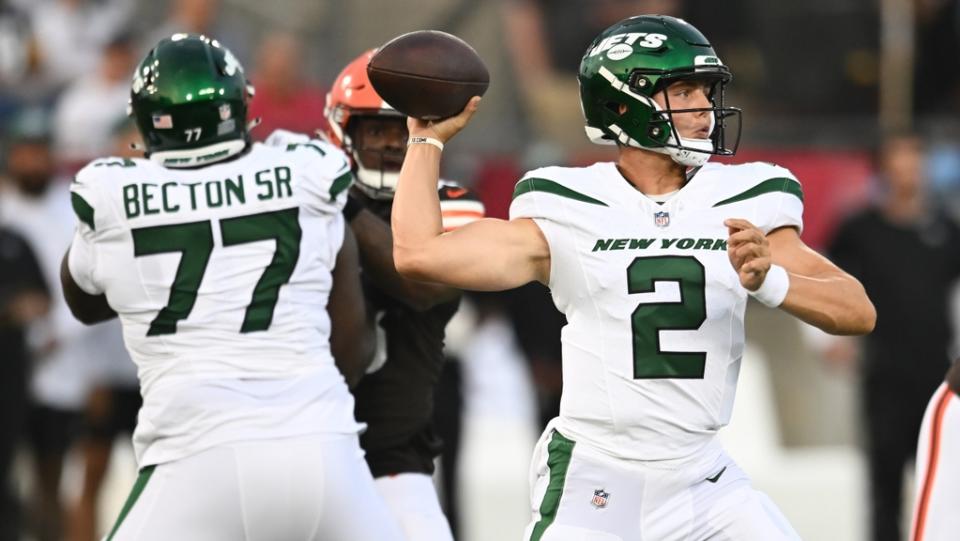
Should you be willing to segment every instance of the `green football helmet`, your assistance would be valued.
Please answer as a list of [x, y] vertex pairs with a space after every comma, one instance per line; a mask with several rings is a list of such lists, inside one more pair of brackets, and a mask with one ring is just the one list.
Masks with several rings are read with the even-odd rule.
[[[667, 16], [645, 15], [624, 19], [602, 32], [588, 48], [581, 61], [578, 77], [582, 109], [586, 123], [585, 129], [591, 141], [598, 144], [616, 144], [646, 149], [670, 155], [674, 161], [686, 166], [701, 166], [713, 155], [734, 155], [740, 138], [740, 109], [724, 106], [724, 88], [733, 76], [716, 54], [707, 39], [695, 28], [683, 20]], [[677, 80], [700, 79], [711, 84], [710, 99], [712, 107], [696, 109], [671, 109], [668, 101], [663, 109], [651, 97]], [[709, 139], [694, 139], [681, 137], [673, 122], [673, 113], [711, 111], [713, 127]], [[736, 117], [736, 136], [731, 144], [727, 143], [726, 131], [730, 117]], [[626, 111], [620, 114], [621, 105], [626, 105]]]
[[243, 68], [231, 52], [217, 41], [204, 35], [178, 33], [160, 41], [139, 64], [132, 81], [129, 114], [133, 116], [144, 141], [147, 157], [167, 167], [196, 167], [223, 160], [244, 151], [250, 142], [247, 123], [248, 103], [253, 94], [253, 88], [246, 79]]

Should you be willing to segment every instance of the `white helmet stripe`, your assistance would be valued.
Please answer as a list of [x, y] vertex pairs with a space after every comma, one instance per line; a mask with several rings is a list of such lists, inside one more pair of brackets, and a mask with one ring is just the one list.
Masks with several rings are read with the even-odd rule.
[[608, 127], [612, 132], [616, 134], [619, 141], [623, 144], [635, 147], [644, 148], [636, 140], [632, 138], [619, 126], [615, 124], [608, 125]]
[[[713, 147], [712, 139], [690, 139], [679, 137], [679, 144], [673, 127], [666, 146], [653, 148], [640, 145], [636, 140], [632, 138], [619, 126], [611, 123], [607, 128], [617, 136], [618, 141], [622, 144], [634, 147], [642, 148], [656, 152], [669, 155], [677, 162], [687, 166], [700, 166], [709, 160]], [[656, 101], [646, 96], [633, 92], [627, 84], [621, 81], [605, 66], [600, 66], [598, 73], [607, 80], [614, 89], [631, 97], [651, 107], [657, 111], [664, 111]], [[711, 134], [714, 126], [715, 117], [711, 114]]]
[[615, 89], [620, 92], [628, 95], [637, 100], [658, 110], [661, 110], [658, 104], [653, 100], [643, 95], [633, 92], [627, 84], [620, 81], [609, 69], [604, 66], [600, 66], [599, 70], [599, 74], [605, 78], [611, 85]]

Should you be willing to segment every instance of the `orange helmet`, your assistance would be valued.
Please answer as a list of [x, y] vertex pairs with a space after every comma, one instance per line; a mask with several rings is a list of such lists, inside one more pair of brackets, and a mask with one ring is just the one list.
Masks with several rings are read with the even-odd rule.
[[[338, 146], [350, 156], [357, 179], [357, 186], [369, 196], [380, 199], [392, 198], [399, 175], [399, 167], [386, 167], [387, 160], [377, 160], [375, 165], [368, 167], [361, 161], [360, 152], [370, 153], [356, 135], [356, 122], [359, 117], [387, 117], [398, 120], [405, 126], [405, 117], [395, 110], [378, 95], [370, 83], [366, 70], [368, 64], [376, 49], [372, 49], [362, 54], [346, 66], [337, 77], [326, 96], [325, 115], [328, 121], [327, 136], [332, 143]], [[402, 163], [402, 148], [392, 152], [400, 154], [399, 159]], [[375, 152], [385, 153], [381, 149]]]

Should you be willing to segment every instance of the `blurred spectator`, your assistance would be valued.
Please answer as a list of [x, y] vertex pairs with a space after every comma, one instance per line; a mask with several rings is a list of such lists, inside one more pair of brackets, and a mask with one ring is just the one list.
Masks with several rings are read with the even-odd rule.
[[[28, 436], [34, 460], [35, 478], [31, 521], [35, 538], [41, 541], [62, 539], [62, 507], [60, 497], [60, 486], [63, 458], [73, 442], [87, 397], [92, 359], [98, 359], [121, 341], [117, 322], [87, 328], [73, 319], [58, 288], [52, 288], [50, 314], [41, 325], [31, 329], [34, 362], [29, 384], [31, 405], [28, 415]], [[42, 109], [27, 109], [16, 116], [7, 132], [7, 174], [9, 182], [0, 196], [0, 223], [14, 229], [25, 238], [37, 257], [46, 284], [59, 284], [60, 262], [73, 235], [75, 223], [66, 182], [55, 178], [51, 146], [49, 114]]]
[[960, 5], [957, 1], [933, 0], [915, 0], [913, 4], [915, 11], [915, 25], [914, 29], [915, 43], [913, 82], [913, 102], [916, 113], [928, 115], [932, 114], [955, 113], [960, 109], [960, 75], [956, 69], [944, 69], [943, 60], [944, 55], [954, 56], [960, 48]]
[[578, 102], [579, 91], [576, 76], [580, 60], [593, 38], [602, 30], [618, 20], [634, 15], [655, 13], [666, 15], [678, 15], [681, 2], [677, 0], [574, 0], [565, 2], [561, 10], [548, 0], [506, 0], [503, 7], [502, 18], [515, 76], [520, 87], [528, 122], [533, 125], [536, 137], [567, 147], [587, 144], [582, 129], [583, 121], [580, 109], [569, 105]]
[[219, 9], [220, 0], [171, 0], [170, 9], [166, 21], [149, 33], [142, 45], [142, 49], [147, 50], [151, 49], [158, 41], [178, 32], [189, 33], [211, 34]]
[[216, 39], [228, 46], [244, 66], [249, 64], [249, 50], [247, 44], [249, 38], [240, 31], [241, 21], [232, 19], [224, 21], [224, 13], [220, 10], [221, 0], [170, 0], [167, 20], [158, 25], [153, 25], [146, 29], [145, 38], [139, 44], [138, 56], [142, 56], [156, 45], [159, 41], [176, 33], [200, 33]]
[[[459, 495], [459, 539], [515, 539], [529, 517], [529, 495], [525, 483], [530, 467], [528, 458], [537, 439], [536, 407], [530, 373], [505, 309], [505, 298], [502, 292], [470, 292], [467, 297], [475, 318], [462, 352], [463, 425], [459, 459], [461, 465]], [[497, 441], [496, 445], [484, 449], [482, 442]]]
[[120, 35], [106, 47], [98, 68], [75, 82], [64, 92], [57, 105], [54, 122], [54, 133], [56, 156], [59, 163], [72, 173], [78, 170], [89, 161], [112, 151], [112, 133], [117, 121], [125, 116], [130, 93], [130, 87], [135, 60], [132, 39], [130, 35]]
[[[105, 344], [99, 359], [94, 359], [96, 366], [92, 366], [91, 389], [85, 408], [82, 435], [80, 441], [83, 464], [83, 476], [81, 492], [69, 520], [69, 541], [93, 541], [102, 537], [108, 524], [98, 524], [97, 519], [101, 491], [111, 460], [115, 441], [119, 436], [131, 437], [137, 421], [137, 415], [142, 403], [136, 367], [119, 341]], [[132, 119], [126, 118], [114, 128], [114, 143], [110, 155], [127, 158], [143, 158], [143, 151], [135, 150], [131, 144], [143, 145], [140, 133]]]
[[0, 541], [18, 541], [20, 537], [20, 507], [17, 496], [13, 492], [12, 465], [14, 456], [22, 435], [27, 408], [27, 385], [28, 357], [26, 343], [26, 330], [31, 323], [46, 314], [49, 308], [49, 293], [34, 255], [22, 237], [0, 226], [0, 349], [3, 360], [0, 364], [0, 445]]
[[[103, 49], [129, 21], [136, 5], [136, 0], [10, 0], [10, 4], [27, 13], [35, 47], [31, 61], [36, 63], [36, 70], [31, 79], [45, 91], [53, 91], [96, 69]], [[34, 94], [29, 97], [35, 101], [39, 97]]]
[[25, 79], [38, 70], [37, 44], [30, 27], [29, 18], [22, 12], [12, 7], [5, 0], [0, 0], [0, 123], [4, 123], [8, 114], [16, 104], [16, 98], [13, 94], [22, 88]]
[[905, 465], [914, 453], [921, 421], [929, 398], [940, 383], [949, 364], [951, 340], [949, 301], [951, 287], [960, 273], [960, 229], [941, 208], [934, 206], [925, 196], [923, 163], [924, 149], [920, 138], [912, 134], [898, 134], [886, 138], [879, 147], [876, 156], [881, 193], [877, 204], [850, 217], [839, 228], [829, 248], [831, 258], [863, 283], [877, 310], [877, 328], [864, 339], [862, 379], [871, 490], [871, 540], [900, 540], [902, 482]]
[[325, 90], [305, 80], [302, 59], [302, 49], [296, 36], [288, 33], [273, 33], [263, 40], [257, 53], [256, 70], [251, 78], [256, 88], [256, 93], [251, 105], [250, 117], [261, 119], [261, 125], [252, 132], [256, 140], [263, 140], [276, 129], [281, 128], [300, 133], [313, 134], [318, 130], [325, 131], [327, 123], [324, 116]]

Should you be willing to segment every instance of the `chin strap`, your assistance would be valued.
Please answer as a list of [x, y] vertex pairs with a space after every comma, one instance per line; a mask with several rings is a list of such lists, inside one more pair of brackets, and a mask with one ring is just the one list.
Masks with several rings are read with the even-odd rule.
[[[711, 139], [690, 139], [679, 137], [679, 145], [675, 146], [667, 146], [647, 149], [657, 152], [669, 155], [675, 162], [688, 167], [701, 167], [712, 157], [713, 143]], [[669, 144], [673, 144], [674, 137], [672, 135]]]

